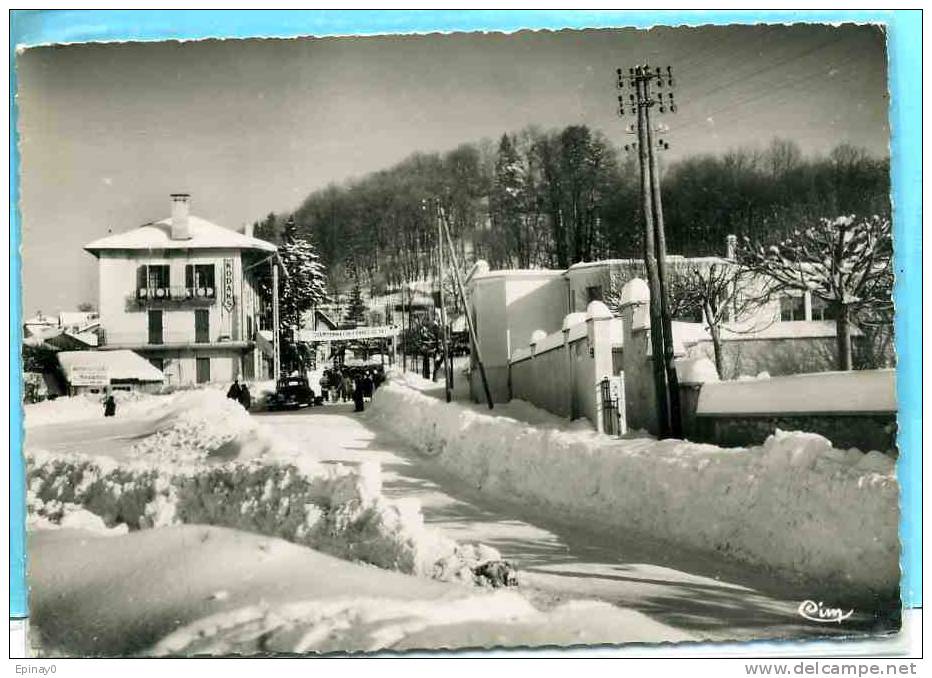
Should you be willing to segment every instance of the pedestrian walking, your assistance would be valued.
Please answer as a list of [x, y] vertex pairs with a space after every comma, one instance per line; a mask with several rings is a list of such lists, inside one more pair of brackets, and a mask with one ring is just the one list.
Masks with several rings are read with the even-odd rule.
[[364, 404], [363, 379], [362, 377], [356, 379], [353, 392], [353, 399], [355, 406], [355, 412], [360, 412], [364, 411]]
[[226, 397], [239, 402], [240, 396], [241, 388], [238, 381], [237, 377], [227, 392]]
[[373, 384], [373, 380], [370, 372], [367, 370], [362, 378], [362, 385], [363, 395], [367, 400], [371, 400], [373, 393], [374, 388]]
[[114, 398], [112, 394], [108, 393], [104, 400], [104, 417], [111, 417], [115, 416], [116, 410], [116, 403]]
[[251, 394], [247, 386], [244, 382], [240, 389], [239, 401], [242, 406], [248, 411], [251, 406]]
[[342, 378], [343, 400], [345, 402], [354, 396], [355, 391], [354, 386], [354, 382], [349, 373], [345, 372]]
[[329, 398], [329, 385], [328, 373], [325, 371], [321, 377], [319, 383], [321, 390], [321, 395], [323, 402], [328, 402]]

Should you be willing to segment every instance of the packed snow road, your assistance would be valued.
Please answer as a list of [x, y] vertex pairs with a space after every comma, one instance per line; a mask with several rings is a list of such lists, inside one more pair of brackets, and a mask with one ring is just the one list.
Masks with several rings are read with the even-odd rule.
[[262, 423], [295, 442], [312, 443], [320, 460], [352, 465], [370, 461], [381, 463], [384, 495], [393, 498], [417, 498], [421, 504], [426, 523], [460, 542], [481, 542], [494, 547], [519, 568], [520, 591], [538, 605], [554, 605], [565, 600], [585, 598], [601, 600], [625, 609], [641, 612], [659, 623], [657, 641], [681, 639], [683, 634], [706, 640], [737, 640], [843, 634], [884, 626], [884, 602], [872, 610], [869, 602], [825, 600], [834, 605], [850, 602], [856, 613], [843, 627], [807, 621], [798, 612], [801, 602], [809, 598], [822, 600], [817, 593], [780, 581], [740, 564], [660, 543], [652, 543], [639, 536], [588, 530], [557, 515], [542, 515], [538, 509], [493, 499], [444, 471], [432, 459], [423, 457], [378, 423], [368, 413], [356, 414], [349, 403], [289, 412], [256, 414]]
[[[587, 447], [547, 446], [539, 434], [555, 426], [587, 441], [593, 434], [519, 401], [497, 408], [492, 418], [462, 402], [448, 406], [436, 397], [434, 383], [420, 381], [412, 389], [400, 383], [382, 387], [366, 413], [354, 413], [351, 402], [288, 412], [250, 414], [218, 393], [194, 392], [123, 403], [115, 420], [101, 418], [96, 401], [76, 399], [28, 409], [31, 614], [47, 654], [84, 655], [292, 652], [420, 647], [739, 640], [854, 634], [895, 629], [895, 600], [836, 592], [789, 583], [761, 568], [721, 556], [713, 550], [693, 551], [675, 539], [647, 539], [631, 523], [654, 511], [666, 521], [697, 518], [671, 510], [670, 499], [651, 495], [672, 477], [662, 450], [646, 462], [664, 475], [659, 484], [631, 467], [609, 474]], [[704, 513], [725, 522], [712, 526], [727, 532], [736, 520], [760, 531], [804, 526], [807, 511], [819, 526], [828, 518], [801, 498], [777, 521], [758, 505], [753, 521], [730, 508]], [[518, 588], [497, 589], [467, 585], [480, 558], [505, 558], [518, 567]], [[822, 451], [841, 484], [868, 478], [857, 499], [877, 501], [886, 475], [845, 472], [848, 454]], [[807, 621], [798, 612], [804, 600], [853, 612], [843, 625]], [[853, 564], [887, 546], [869, 541], [876, 530], [863, 529], [867, 536], [846, 547]], [[591, 515], [580, 509], [602, 496], [628, 508]], [[670, 483], [689, 486], [690, 511], [705, 497], [688, 475], [691, 467]], [[134, 583], [141, 575], [159, 594], [139, 597]], [[718, 502], [739, 479], [724, 478], [712, 500]], [[155, 563], [168, 587], [142, 574]], [[535, 490], [526, 501], [514, 499], [515, 488]], [[655, 444], [648, 438], [621, 443], [621, 448]], [[768, 488], [775, 482], [775, 470], [764, 469]], [[734, 451], [716, 451], [734, 467]], [[466, 572], [460, 584], [443, 576]], [[579, 483], [579, 475], [598, 478], [596, 483]], [[826, 475], [823, 468], [795, 472]]]

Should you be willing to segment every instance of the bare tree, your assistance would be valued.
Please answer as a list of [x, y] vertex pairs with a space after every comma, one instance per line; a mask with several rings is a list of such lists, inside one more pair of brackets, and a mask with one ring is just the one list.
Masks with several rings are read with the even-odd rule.
[[868, 218], [851, 215], [830, 219], [823, 219], [774, 244], [755, 243], [746, 238], [741, 248], [739, 258], [749, 269], [773, 280], [781, 288], [807, 291], [826, 302], [836, 319], [837, 363], [839, 370], [852, 370], [851, 324], [858, 316], [875, 317], [887, 315], [892, 307], [892, 236], [890, 219], [876, 215]]
[[672, 315], [700, 317], [708, 328], [712, 339], [715, 365], [719, 378], [724, 378], [723, 354], [721, 332], [726, 322], [738, 322], [766, 302], [773, 286], [765, 279], [760, 279], [747, 269], [730, 260], [722, 259], [673, 269], [669, 285]]

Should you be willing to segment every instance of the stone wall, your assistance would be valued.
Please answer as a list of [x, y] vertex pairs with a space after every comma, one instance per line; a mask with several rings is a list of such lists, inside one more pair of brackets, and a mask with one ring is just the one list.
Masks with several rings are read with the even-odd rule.
[[542, 331], [535, 332], [528, 347], [515, 351], [509, 367], [510, 391], [512, 398], [526, 401], [559, 416], [575, 419], [586, 418], [600, 431], [602, 426], [601, 403], [599, 392], [601, 380], [614, 374], [611, 323], [617, 322], [603, 302], [591, 302], [586, 312], [566, 315], [561, 332], [547, 334]]
[[723, 447], [735, 447], [759, 445], [778, 429], [785, 431], [805, 431], [819, 434], [831, 441], [834, 447], [842, 449], [854, 447], [866, 452], [874, 450], [884, 452], [896, 450], [896, 413], [874, 414], [813, 413], [806, 415], [791, 415], [751, 416], [738, 414], [729, 416], [696, 416], [692, 423], [692, 430], [686, 434], [689, 438], [698, 442], [712, 442]]

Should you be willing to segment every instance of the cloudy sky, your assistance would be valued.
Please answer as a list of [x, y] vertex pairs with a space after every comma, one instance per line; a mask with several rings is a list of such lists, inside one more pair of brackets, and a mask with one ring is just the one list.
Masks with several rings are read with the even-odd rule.
[[545, 129], [584, 122], [623, 145], [627, 120], [616, 117], [615, 68], [642, 62], [673, 67], [679, 112], [666, 118], [670, 148], [666, 160], [743, 146], [764, 146], [774, 135], [794, 139], [806, 153], [823, 153], [842, 141], [865, 147], [876, 156], [888, 154], [886, 66], [883, 31], [875, 27], [753, 26], [636, 30], [416, 36], [388, 38], [219, 41], [78, 45], [30, 48], [18, 56], [23, 243], [24, 315], [70, 309], [82, 301], [96, 302], [96, 263], [81, 247], [96, 238], [169, 216], [169, 192], [191, 192], [193, 213], [234, 229], [269, 213], [295, 208], [311, 190], [387, 167], [415, 151], [442, 150], [534, 124]]

